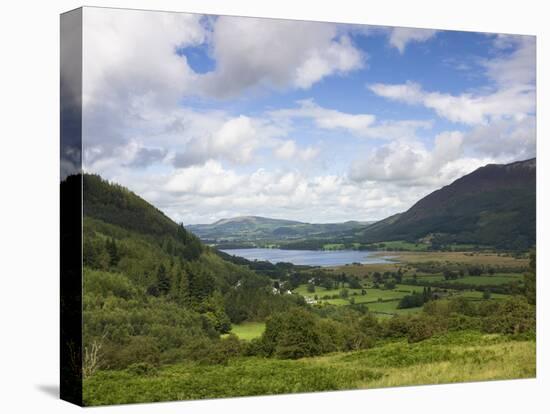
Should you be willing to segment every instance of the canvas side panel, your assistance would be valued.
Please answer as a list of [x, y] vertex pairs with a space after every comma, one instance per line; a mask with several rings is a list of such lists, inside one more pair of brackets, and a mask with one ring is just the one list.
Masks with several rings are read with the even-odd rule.
[[60, 298], [60, 366], [60, 398], [82, 406], [82, 173], [82, 9], [77, 9], [61, 15], [60, 26], [60, 166]]

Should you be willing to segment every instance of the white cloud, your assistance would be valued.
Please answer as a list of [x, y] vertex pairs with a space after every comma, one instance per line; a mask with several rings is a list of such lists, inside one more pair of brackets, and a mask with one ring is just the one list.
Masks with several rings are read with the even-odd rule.
[[406, 46], [411, 42], [423, 42], [428, 40], [432, 38], [437, 32], [436, 30], [426, 29], [408, 28], [400, 27], [390, 28], [389, 39], [389, 43], [394, 47], [398, 49], [401, 54], [404, 53]]
[[[181, 98], [193, 95], [229, 96], [257, 86], [288, 88], [307, 88], [327, 76], [347, 73], [363, 66], [365, 57], [334, 24], [230, 17], [221, 17], [208, 21], [200, 15], [109, 9], [87, 8], [84, 19], [84, 105], [83, 134], [85, 141], [84, 165], [89, 169], [96, 169], [103, 165], [114, 169], [117, 159], [128, 167], [136, 167], [165, 159], [166, 152], [178, 166], [203, 163], [209, 159], [224, 159], [239, 164], [252, 162], [259, 147], [277, 147], [280, 138], [285, 136], [284, 129], [268, 121], [216, 111], [199, 112], [181, 107]], [[205, 74], [193, 72], [184, 54], [175, 51], [207, 43], [217, 64], [213, 72]], [[319, 149], [308, 147], [295, 150], [295, 155], [304, 160], [316, 158]], [[129, 141], [141, 147], [140, 153], [130, 158]]]
[[238, 116], [240, 117], [231, 118], [222, 123], [215, 130], [211, 131], [205, 130], [201, 135], [192, 137], [187, 143], [184, 150], [176, 155], [174, 162], [177, 167], [182, 167], [195, 164], [200, 164], [210, 159], [217, 159], [221, 158], [226, 159], [238, 164], [244, 164], [252, 161], [254, 152], [261, 144], [261, 139], [268, 137], [263, 137], [262, 124], [255, 120], [245, 116]]
[[529, 159], [536, 156], [536, 120], [534, 116], [528, 116], [518, 121], [512, 120], [499, 120], [486, 125], [477, 126], [469, 131], [465, 137], [465, 141], [469, 149], [474, 152], [506, 161]]
[[169, 178], [164, 186], [165, 190], [172, 193], [189, 194], [200, 196], [218, 196], [232, 194], [234, 189], [243, 182], [244, 178], [238, 175], [232, 171], [223, 169], [220, 163], [216, 161], [208, 161], [202, 166], [192, 166], [188, 168], [178, 170]]
[[367, 181], [376, 181], [402, 183], [408, 185], [424, 185], [433, 186], [435, 182], [444, 181], [439, 176], [441, 168], [450, 162], [457, 160], [462, 155], [463, 134], [457, 131], [451, 131], [438, 134], [435, 138], [434, 145], [431, 150], [419, 141], [413, 140], [402, 140], [394, 141], [380, 147], [373, 151], [364, 158], [359, 158], [352, 163], [349, 173], [351, 179], [358, 182]]
[[[118, 156], [132, 140], [145, 131], [150, 132], [155, 120], [150, 117], [151, 107], [157, 113], [172, 110], [184, 94], [189, 93], [195, 83], [196, 75], [187, 63], [186, 58], [175, 53], [176, 48], [201, 44], [206, 39], [206, 33], [200, 21], [200, 16], [188, 14], [97, 8], [85, 8], [83, 16], [83, 137], [86, 150], [83, 159], [84, 165], [89, 167], [99, 161]], [[147, 147], [152, 144], [149, 139], [142, 146]]]
[[431, 122], [427, 121], [409, 120], [401, 120], [399, 121], [387, 120], [378, 121], [375, 115], [369, 114], [351, 114], [335, 110], [322, 107], [316, 104], [312, 99], [298, 101], [298, 108], [282, 109], [270, 112], [269, 115], [276, 119], [286, 119], [291, 120], [297, 118], [311, 119], [318, 128], [330, 130], [342, 129], [360, 137], [380, 139], [397, 139], [407, 137], [414, 137], [416, 130], [423, 128], [426, 129], [431, 128]]
[[[492, 59], [488, 59], [482, 62], [487, 71], [487, 76], [497, 84], [502, 87], [521, 85], [533, 85], [536, 77], [536, 38], [533, 36], [523, 36], [499, 35], [494, 39], [494, 44], [497, 49], [505, 49], [498, 56]], [[507, 55], [506, 50], [512, 48], [514, 51]]]
[[[212, 222], [218, 219], [242, 215], [260, 214], [270, 217], [286, 218], [290, 217], [307, 222], [313, 219], [325, 222], [347, 220], [351, 217], [364, 220], [383, 217], [405, 209], [422, 192], [406, 187], [397, 187], [390, 183], [382, 187], [373, 184], [352, 182], [342, 175], [329, 174], [309, 176], [297, 170], [266, 170], [261, 168], [249, 174], [239, 174], [222, 166], [219, 161], [209, 161], [202, 165], [197, 165], [177, 170], [168, 176], [156, 177], [152, 175], [143, 178], [150, 182], [145, 187], [150, 189], [159, 182], [161, 191], [140, 191], [152, 202], [176, 220], [186, 223]], [[128, 184], [132, 188], [143, 183], [137, 183], [131, 177], [121, 176], [118, 181]]]
[[379, 96], [409, 104], [418, 104], [434, 110], [440, 116], [454, 122], [458, 122], [470, 125], [484, 124], [494, 119], [508, 118], [521, 119], [534, 110], [535, 102], [535, 90], [531, 87], [516, 86], [496, 91], [489, 94], [479, 94], [465, 93], [458, 95], [453, 95], [445, 93], [424, 91], [418, 83], [408, 82], [404, 84], [370, 84], [369, 89]]
[[207, 92], [216, 96], [226, 97], [233, 96], [242, 91], [257, 86], [266, 86], [272, 88], [296, 88], [307, 89], [327, 76], [337, 74], [343, 74], [361, 68], [364, 64], [365, 57], [360, 50], [354, 47], [349, 37], [339, 32], [336, 24], [269, 19], [229, 17], [220, 16], [214, 24], [212, 38], [212, 55], [216, 62], [216, 67], [214, 71], [203, 76], [201, 85]]
[[309, 146], [303, 149], [299, 149], [296, 144], [295, 140], [286, 140], [281, 142], [279, 146], [274, 150], [274, 155], [278, 158], [284, 160], [290, 160], [309, 161], [315, 158], [319, 153], [319, 149], [311, 146]]
[[185, 57], [175, 53], [177, 47], [197, 46], [206, 40], [206, 32], [201, 24], [199, 15], [115, 9], [93, 8], [86, 8], [84, 12], [83, 67], [84, 105], [117, 103], [123, 101], [131, 105], [136, 104], [143, 100], [154, 100], [157, 104], [170, 103], [177, 99], [193, 85], [195, 74], [189, 66]]
[[[486, 75], [494, 85], [493, 91], [489, 92], [485, 90], [477, 93], [470, 92], [454, 95], [447, 93], [425, 91], [419, 84], [412, 82], [401, 84], [388, 84], [376, 83], [368, 86], [371, 91], [380, 96], [393, 100], [413, 105], [422, 105], [433, 110], [440, 116], [449, 120], [470, 125], [484, 124], [501, 119], [510, 119], [521, 120], [535, 111], [536, 98], [535, 91], [535, 47], [534, 38], [525, 36], [507, 39], [514, 44], [514, 52], [501, 54], [497, 57], [483, 61], [483, 65], [486, 69]], [[500, 44], [499, 37], [496, 42]]]

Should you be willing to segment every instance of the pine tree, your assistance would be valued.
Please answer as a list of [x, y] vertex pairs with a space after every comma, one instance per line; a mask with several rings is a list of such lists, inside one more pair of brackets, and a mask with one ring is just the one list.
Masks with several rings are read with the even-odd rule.
[[112, 239], [107, 239], [105, 245], [107, 251], [109, 255], [109, 263], [110, 267], [115, 266], [119, 263], [120, 259], [117, 246], [115, 241], [114, 238], [110, 238]]
[[170, 291], [171, 285], [171, 281], [170, 277], [167, 273], [164, 264], [161, 264], [158, 269], [157, 272], [157, 282], [156, 286], [159, 293], [164, 295], [168, 293]]

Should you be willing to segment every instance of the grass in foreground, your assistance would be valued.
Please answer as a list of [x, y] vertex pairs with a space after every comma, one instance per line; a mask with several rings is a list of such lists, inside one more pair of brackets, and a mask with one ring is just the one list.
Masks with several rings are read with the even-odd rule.
[[240, 358], [231, 361], [226, 365], [203, 365], [188, 363], [166, 366], [147, 374], [137, 375], [126, 370], [118, 371], [101, 371], [84, 381], [84, 400], [86, 405], [98, 405], [173, 400], [212, 398], [366, 388], [521, 378], [535, 377], [535, 340], [514, 341], [502, 335], [486, 335], [476, 332], [452, 333], [414, 344], [409, 344], [405, 341], [395, 341], [364, 351], [331, 354], [319, 357], [296, 360], [265, 359], [256, 357]]

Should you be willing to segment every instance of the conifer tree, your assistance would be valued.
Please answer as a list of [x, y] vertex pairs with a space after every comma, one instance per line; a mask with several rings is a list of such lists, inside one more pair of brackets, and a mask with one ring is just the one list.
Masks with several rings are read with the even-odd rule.
[[120, 260], [120, 256], [119, 255], [117, 246], [115, 241], [114, 238], [110, 238], [112, 239], [107, 239], [106, 242], [105, 246], [107, 251], [109, 255], [109, 265], [112, 266], [116, 266]]
[[165, 267], [164, 264], [161, 264], [158, 269], [157, 272], [157, 282], [156, 286], [159, 293], [164, 295], [168, 293], [170, 291], [171, 285], [171, 281], [170, 277], [167, 272]]

